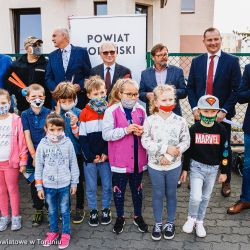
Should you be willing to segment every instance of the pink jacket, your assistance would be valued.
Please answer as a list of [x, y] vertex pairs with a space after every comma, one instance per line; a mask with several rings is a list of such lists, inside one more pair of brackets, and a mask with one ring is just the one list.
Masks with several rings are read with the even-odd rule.
[[27, 165], [28, 155], [27, 156], [28, 151], [25, 140], [21, 118], [15, 114], [12, 114], [12, 131], [11, 146], [9, 162], [9, 166], [13, 168], [18, 168], [21, 166], [25, 166]]
[[[106, 110], [104, 115], [102, 129], [102, 135], [104, 140], [108, 141], [108, 154], [109, 160], [111, 167], [112, 172], [127, 173], [134, 173], [134, 140], [132, 134], [127, 134], [125, 128], [129, 126], [129, 124], [126, 118], [126, 115], [120, 102], [113, 105]], [[143, 107], [137, 103], [133, 109], [131, 115], [134, 124], [143, 125], [146, 115], [145, 111]], [[138, 140], [138, 158], [139, 172], [141, 172], [147, 168], [147, 157], [146, 150], [142, 146], [140, 137]]]

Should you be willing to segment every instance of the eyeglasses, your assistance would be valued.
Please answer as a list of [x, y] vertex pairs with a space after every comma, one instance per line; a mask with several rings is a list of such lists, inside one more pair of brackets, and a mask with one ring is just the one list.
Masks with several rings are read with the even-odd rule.
[[102, 51], [103, 55], [107, 56], [108, 54], [113, 55], [115, 54], [115, 51], [111, 50], [113, 51], [103, 51], [103, 53]]
[[139, 97], [139, 93], [127, 93], [123, 92], [123, 94], [124, 94], [128, 97], [130, 98], [137, 97], [135, 98]]
[[157, 54], [154, 56], [161, 57], [167, 57], [168, 55], [168, 53], [164, 53], [166, 54], [158, 54], [157, 56]]

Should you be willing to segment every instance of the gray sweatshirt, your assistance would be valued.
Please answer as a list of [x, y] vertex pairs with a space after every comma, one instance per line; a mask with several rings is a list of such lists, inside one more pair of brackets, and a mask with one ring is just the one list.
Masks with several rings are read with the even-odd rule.
[[65, 187], [71, 185], [71, 187], [76, 187], [79, 180], [79, 170], [76, 156], [73, 145], [68, 137], [63, 138], [60, 142], [53, 143], [46, 137], [41, 140], [41, 141], [37, 148], [36, 152], [35, 165], [35, 175], [36, 185], [37, 191], [42, 190], [43, 187], [48, 188], [53, 188], [57, 189]]

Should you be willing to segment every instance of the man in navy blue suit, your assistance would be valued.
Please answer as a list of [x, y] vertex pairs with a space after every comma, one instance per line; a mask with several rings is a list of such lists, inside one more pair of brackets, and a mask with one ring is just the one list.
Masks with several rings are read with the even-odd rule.
[[175, 109], [172, 111], [181, 116], [181, 110], [179, 102], [179, 99], [184, 99], [187, 95], [187, 90], [184, 78], [183, 70], [180, 68], [172, 65], [168, 65], [167, 60], [168, 62], [168, 50], [166, 46], [162, 44], [156, 44], [151, 51], [151, 57], [154, 62], [154, 64], [152, 67], [148, 68], [142, 72], [141, 77], [139, 95], [140, 100], [146, 103], [147, 114], [149, 114], [149, 104], [150, 100], [154, 98], [153, 94], [153, 90], [157, 85], [162, 84], [169, 84], [173, 85], [176, 89], [176, 94], [177, 98], [176, 105]]
[[[238, 58], [221, 51], [221, 47], [222, 39], [219, 31], [214, 28], [208, 28], [204, 33], [203, 38], [203, 42], [208, 52], [193, 59], [190, 70], [187, 87], [188, 87], [188, 97], [193, 113], [195, 120], [200, 120], [200, 115], [197, 107], [197, 103], [200, 97], [206, 94], [211, 94], [215, 96], [219, 99], [221, 109], [217, 116], [217, 122], [222, 122], [224, 118], [231, 119], [235, 114], [235, 106], [237, 102], [237, 98], [236, 94], [241, 78], [241, 73]], [[222, 193], [225, 197], [230, 195], [231, 191], [230, 180], [231, 182], [231, 163], [230, 161], [227, 176], [227, 181], [222, 184]], [[231, 131], [231, 125], [224, 123], [228, 133], [228, 138], [230, 143]], [[230, 148], [229, 153], [231, 156], [231, 148]], [[232, 157], [229, 157], [231, 162]]]
[[59, 28], [53, 31], [52, 38], [54, 45], [58, 49], [49, 54], [49, 61], [47, 66], [45, 79], [48, 87], [50, 91], [53, 91], [59, 82], [68, 81], [73, 83], [76, 89], [78, 98], [78, 102], [77, 107], [83, 109], [88, 101], [84, 87], [84, 80], [89, 77], [91, 66], [88, 54], [86, 49], [81, 47], [73, 46], [70, 42], [68, 30], [63, 28]]
[[244, 209], [250, 209], [250, 64], [249, 64], [245, 66], [245, 68], [240, 86], [238, 92], [238, 101], [241, 105], [246, 103], [248, 104], [243, 125], [244, 137], [244, 149], [245, 147], [244, 156], [244, 163], [243, 176], [242, 189], [241, 193], [240, 200], [236, 202], [233, 206], [230, 207], [227, 211], [228, 214], [235, 214], [239, 213]]

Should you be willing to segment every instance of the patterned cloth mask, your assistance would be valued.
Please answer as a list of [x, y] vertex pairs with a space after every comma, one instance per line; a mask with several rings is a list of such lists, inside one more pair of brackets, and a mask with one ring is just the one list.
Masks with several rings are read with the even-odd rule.
[[138, 100], [128, 99], [121, 99], [121, 103], [123, 107], [129, 109], [133, 109], [133, 108], [135, 105], [137, 101]]
[[91, 108], [92, 109], [98, 113], [98, 114], [102, 114], [107, 109], [108, 105], [106, 101], [106, 96], [104, 96], [100, 98], [96, 97], [98, 98], [91, 98], [90, 102], [89, 100], [89, 105]]
[[5, 115], [9, 112], [10, 106], [10, 104], [6, 104], [4, 105], [0, 105], [0, 115]]
[[217, 116], [209, 117], [204, 116], [201, 114], [200, 113], [200, 118], [203, 122], [207, 124], [211, 124], [212, 123], [216, 120]]
[[47, 138], [53, 142], [58, 142], [62, 140], [65, 136], [65, 133], [62, 131], [60, 134], [56, 135], [49, 133], [49, 132], [46, 134]]
[[40, 99], [38, 98], [30, 101], [30, 105], [35, 108], [39, 108], [43, 106], [44, 102], [44, 99]]

